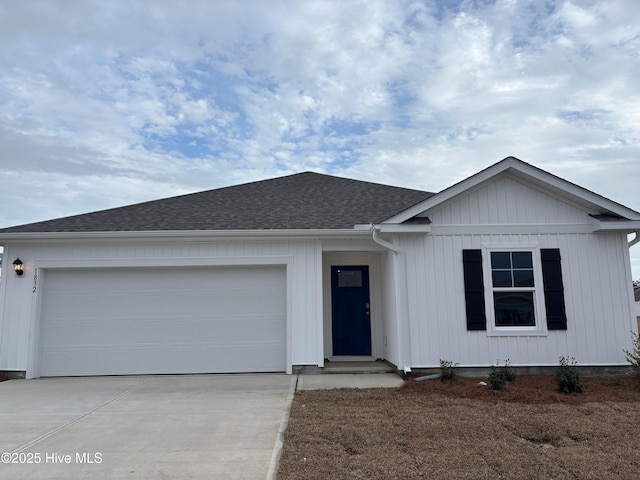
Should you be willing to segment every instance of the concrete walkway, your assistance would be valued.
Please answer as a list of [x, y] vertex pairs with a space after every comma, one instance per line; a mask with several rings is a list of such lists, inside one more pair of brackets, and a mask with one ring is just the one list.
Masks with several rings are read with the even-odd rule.
[[179, 478], [184, 479], [274, 479], [290, 408], [295, 389], [399, 387], [403, 381], [395, 374], [340, 374], [306, 375], [263, 374], [237, 375], [190, 375], [48, 378], [29, 380], [12, 380], [0, 383], [0, 479], [80, 479], [84, 478], [137, 479]]
[[346, 388], [396, 388], [404, 384], [404, 382], [401, 377], [394, 373], [374, 373], [370, 374], [330, 374], [308, 375], [299, 375], [297, 386], [297, 390], [312, 390], [323, 389]]

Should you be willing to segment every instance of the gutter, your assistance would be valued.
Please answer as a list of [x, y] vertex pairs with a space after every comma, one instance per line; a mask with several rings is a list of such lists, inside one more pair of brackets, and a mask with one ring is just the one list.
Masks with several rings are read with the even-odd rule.
[[629, 232], [638, 231], [638, 228], [640, 228], [640, 220], [632, 220], [610, 221], [604, 221], [593, 218], [591, 222], [594, 228], [593, 231], [595, 232], [606, 231], [625, 231]]
[[372, 240], [379, 245], [391, 251], [396, 254], [398, 254], [399, 250], [396, 246], [389, 242], [384, 240], [379, 237], [380, 227], [371, 225], [372, 236]]
[[635, 237], [628, 243], [628, 247], [630, 248], [640, 242], [640, 230], [636, 231], [635, 232]]
[[382, 239], [379, 235], [381, 232], [388, 233], [417, 234], [428, 234], [431, 230], [431, 225], [429, 224], [406, 225], [388, 224], [375, 225], [370, 223], [368, 224], [359, 224], [354, 226], [354, 230], [362, 232], [362, 231], [371, 232], [372, 234], [372, 240], [377, 244], [397, 254], [401, 251], [391, 242]]
[[25, 232], [0, 234], [0, 244], [16, 242], [32, 242], [64, 240], [138, 240], [161, 239], [200, 240], [216, 238], [235, 239], [244, 239], [248, 238], [261, 239], [281, 237], [292, 238], [326, 238], [350, 236], [355, 237], [369, 237], [369, 231], [349, 229], [280, 229], [268, 230], [197, 230], [113, 231], [91, 232]]

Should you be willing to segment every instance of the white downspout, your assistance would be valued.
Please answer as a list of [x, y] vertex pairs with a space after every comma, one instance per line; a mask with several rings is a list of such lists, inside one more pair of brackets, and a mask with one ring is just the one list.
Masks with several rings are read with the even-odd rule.
[[628, 243], [628, 247], [630, 248], [640, 242], [640, 231], [635, 231], [635, 237]]
[[380, 228], [372, 225], [371, 230], [372, 228], [372, 238], [374, 242], [395, 253], [398, 254], [399, 252], [398, 248], [391, 243], [380, 238], [379, 236]]
[[[403, 303], [396, 306], [397, 322], [398, 346], [398, 358], [403, 365], [397, 365], [403, 369], [404, 374], [409, 374], [412, 370], [406, 358], [404, 333], [409, 333], [404, 331], [401, 324], [401, 319], [406, 317], [407, 313], [403, 305], [407, 303], [406, 294], [407, 290], [406, 285], [406, 266], [402, 269], [398, 262], [406, 260], [401, 260], [400, 249], [390, 242], [384, 240], [379, 237], [380, 227], [371, 225], [372, 234], [372, 238], [374, 242], [393, 252], [396, 256], [396, 260], [394, 263], [394, 272], [396, 291], [396, 302]], [[403, 292], [404, 296], [399, 293]]]

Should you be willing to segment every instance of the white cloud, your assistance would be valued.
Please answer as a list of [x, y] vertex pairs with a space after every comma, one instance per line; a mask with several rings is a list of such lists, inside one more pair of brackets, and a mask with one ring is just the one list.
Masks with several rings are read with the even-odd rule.
[[[0, 177], [13, 186], [0, 192], [2, 204], [22, 207], [0, 221], [7, 225], [299, 171], [314, 170], [438, 191], [506, 156], [516, 156], [638, 210], [640, 206], [637, 186], [640, 179], [640, 86], [640, 3], [630, 0], [605, 2], [533, 1], [458, 2], [368, 1], [155, 1], [107, 2], [44, 0], [0, 3], [0, 106]], [[48, 202], [19, 192], [48, 192]], [[635, 277], [640, 277], [640, 253], [633, 255]]]

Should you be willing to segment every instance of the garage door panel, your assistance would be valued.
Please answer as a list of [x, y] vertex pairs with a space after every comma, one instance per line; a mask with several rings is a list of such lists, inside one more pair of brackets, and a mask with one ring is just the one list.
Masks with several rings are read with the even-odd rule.
[[280, 314], [284, 314], [284, 306], [281, 301], [283, 290], [271, 288], [267, 291], [258, 292], [249, 290], [241, 292], [218, 293], [196, 292], [169, 292], [163, 295], [157, 294], [143, 294], [137, 293], [134, 300], [130, 294], [109, 295], [105, 293], [100, 293], [89, 295], [65, 295], [51, 300], [47, 307], [48, 320], [63, 320], [69, 316], [69, 304], [73, 302], [75, 311], [74, 319], [81, 315], [88, 319], [95, 318], [103, 318], [99, 312], [109, 311], [112, 317], [116, 318], [123, 315], [129, 315], [135, 318], [144, 316], [155, 317], [179, 318], [184, 315], [187, 309], [189, 317], [198, 316], [215, 316], [217, 312], [233, 312], [237, 315], [260, 314], [265, 311], [271, 312], [276, 311]]
[[284, 371], [286, 366], [286, 275], [284, 267], [241, 268], [52, 270], [45, 276], [40, 334], [40, 374], [44, 376], [110, 374]]
[[[278, 344], [260, 346], [236, 344], [224, 344], [201, 346], [174, 345], [162, 347], [162, 354], [157, 344], [145, 344], [130, 348], [124, 348], [120, 345], [58, 350], [53, 349], [48, 355], [49, 361], [56, 365], [56, 370], [52, 372], [43, 372], [42, 376], [91, 375], [117, 375], [138, 374], [223, 373], [260, 372], [273, 372], [274, 368], [268, 365], [281, 362], [282, 345]], [[103, 357], [98, 371], [94, 368], [96, 356]], [[185, 364], [191, 365], [185, 372]], [[135, 371], [131, 368], [135, 364]]]
[[[46, 338], [47, 348], [69, 345], [69, 330], [73, 328], [74, 343], [80, 345], [98, 344], [121, 345], [135, 345], [149, 343], [168, 345], [172, 343], [187, 342], [191, 344], [205, 343], [209, 340], [220, 342], [236, 342], [240, 337], [245, 342], [256, 343], [273, 337], [273, 331], [281, 331], [283, 317], [256, 315], [251, 316], [243, 315], [222, 317], [224, 318], [204, 317], [199, 319], [187, 318], [182, 319], [149, 317], [145, 319], [136, 318], [112, 319], [108, 322], [98, 322], [93, 319], [76, 319], [79, 321], [47, 322], [42, 328], [42, 336]], [[128, 332], [126, 336], [121, 335], [124, 330]], [[214, 324], [216, 331], [211, 331]]]

